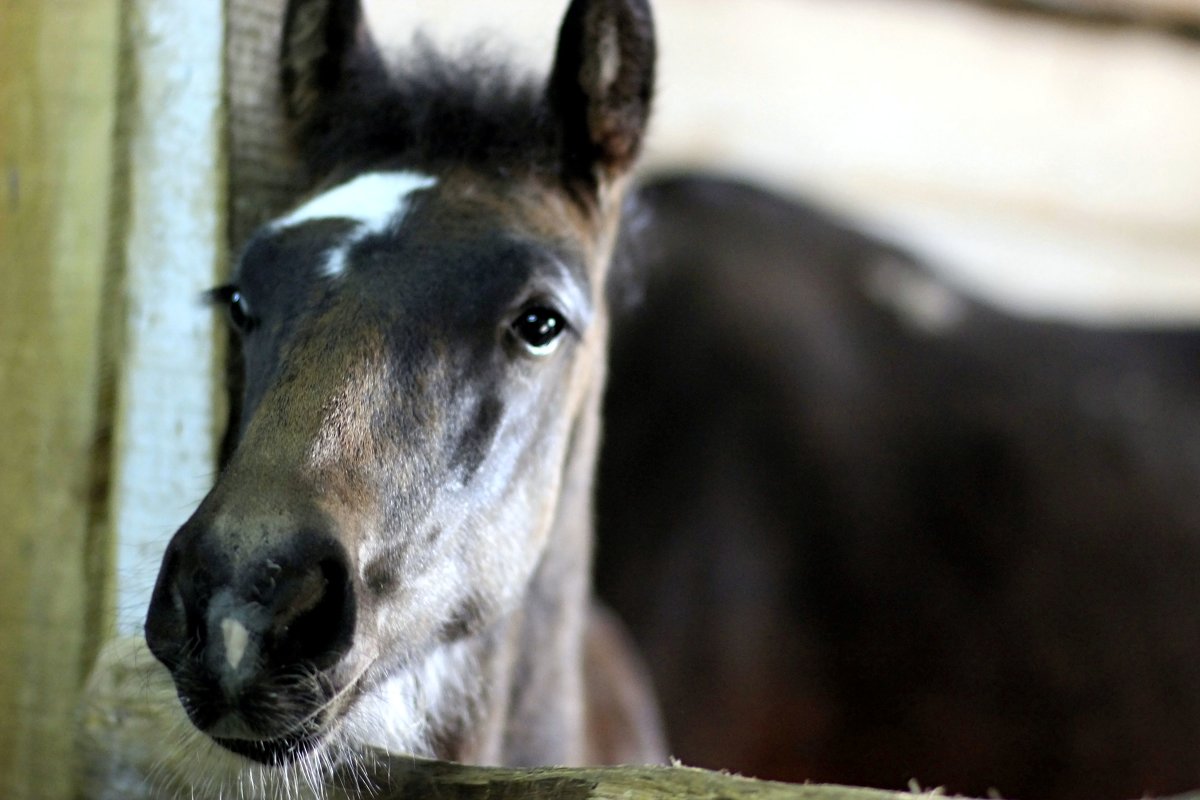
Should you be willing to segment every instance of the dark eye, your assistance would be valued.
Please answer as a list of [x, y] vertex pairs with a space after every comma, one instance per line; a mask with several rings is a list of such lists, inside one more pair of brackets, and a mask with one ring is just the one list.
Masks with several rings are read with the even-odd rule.
[[566, 321], [560, 313], [553, 309], [543, 306], [535, 306], [523, 310], [512, 323], [511, 329], [524, 345], [527, 351], [536, 355], [545, 355], [553, 350], [559, 337], [567, 327]]
[[211, 290], [206, 294], [210, 302], [225, 306], [227, 315], [231, 325], [240, 332], [248, 332], [254, 328], [256, 321], [252, 315], [245, 296], [237, 286], [231, 285], [224, 285]]

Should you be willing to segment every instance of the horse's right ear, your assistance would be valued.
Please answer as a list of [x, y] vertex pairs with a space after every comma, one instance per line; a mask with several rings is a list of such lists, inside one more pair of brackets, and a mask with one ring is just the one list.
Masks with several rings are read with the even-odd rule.
[[360, 96], [364, 89], [386, 82], [386, 69], [379, 51], [367, 27], [360, 0], [289, 0], [284, 21], [280, 58], [280, 82], [283, 106], [292, 141], [309, 168], [319, 172], [323, 166], [322, 151], [328, 140], [336, 135], [335, 124], [345, 124], [344, 112], [352, 99]]

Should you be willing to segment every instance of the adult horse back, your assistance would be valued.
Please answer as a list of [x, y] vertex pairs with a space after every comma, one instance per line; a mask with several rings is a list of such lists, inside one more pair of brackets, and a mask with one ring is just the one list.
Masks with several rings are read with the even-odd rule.
[[390, 72], [372, 41], [356, 0], [294, 0], [288, 10], [281, 61], [285, 103], [296, 145], [314, 180], [313, 196], [254, 235], [228, 284], [210, 293], [238, 332], [245, 375], [232, 452], [212, 490], [167, 547], [146, 622], [147, 644], [172, 675], [185, 711], [240, 791], [269, 785], [270, 771], [301, 774], [312, 784], [367, 746], [444, 759], [511, 765], [662, 761], [665, 757], [651, 694], [613, 622], [593, 607], [589, 587], [592, 487], [607, 336], [606, 284], [626, 176], [639, 150], [653, 83], [655, 44], [650, 12], [643, 0], [576, 0], [567, 11], [550, 77], [543, 87], [516, 81], [492, 65], [449, 63], [424, 50]]
[[800, 203], [726, 180], [681, 175], [642, 188], [635, 303], [614, 315], [598, 504], [597, 587], [632, 627], [656, 678], [673, 753], [688, 763], [769, 777], [903, 788], [910, 779], [973, 796], [1097, 800], [1182, 792], [1200, 785], [1200, 579], [1200, 332], [1106, 329], [1015, 318], [968, 298], [907, 255]]

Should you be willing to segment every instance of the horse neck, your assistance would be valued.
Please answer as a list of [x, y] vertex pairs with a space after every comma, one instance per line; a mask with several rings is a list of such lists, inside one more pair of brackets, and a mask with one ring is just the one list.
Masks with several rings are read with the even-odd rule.
[[501, 624], [484, 646], [479, 662], [488, 679], [471, 742], [464, 742], [453, 757], [470, 762], [514, 765], [583, 764], [586, 757], [583, 663], [583, 644], [590, 602], [593, 525], [593, 485], [600, 434], [600, 403], [603, 386], [603, 365], [599, 365], [572, 428], [558, 504], [543, 556], [526, 592], [523, 604]]

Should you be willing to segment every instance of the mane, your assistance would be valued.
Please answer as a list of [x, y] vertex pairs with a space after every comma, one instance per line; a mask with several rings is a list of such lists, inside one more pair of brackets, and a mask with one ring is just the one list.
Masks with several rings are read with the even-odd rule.
[[328, 113], [313, 161], [318, 174], [340, 169], [355, 170], [382, 164], [431, 168], [461, 164], [500, 176], [535, 173], [550, 175], [559, 169], [561, 142], [545, 96], [545, 80], [521, 72], [490, 54], [486, 45], [476, 42], [459, 56], [439, 52], [425, 36], [417, 34], [399, 58], [391, 59], [388, 71], [362, 75], [352, 91], [344, 91]]

